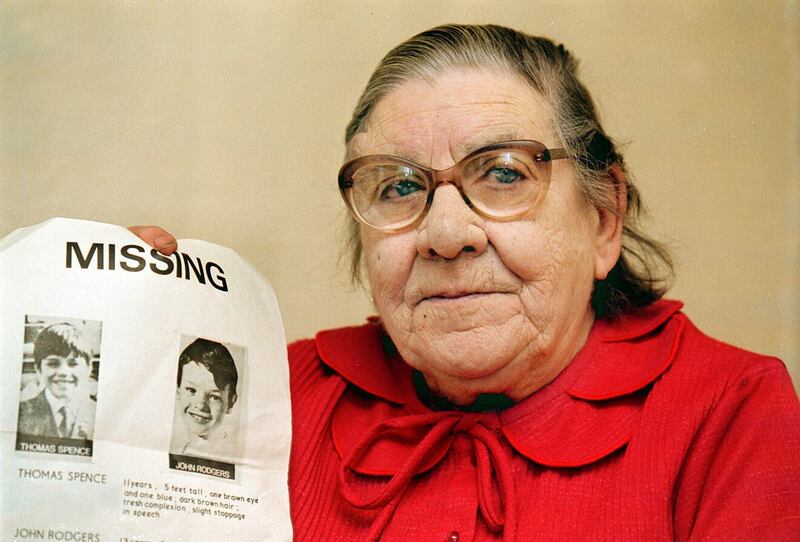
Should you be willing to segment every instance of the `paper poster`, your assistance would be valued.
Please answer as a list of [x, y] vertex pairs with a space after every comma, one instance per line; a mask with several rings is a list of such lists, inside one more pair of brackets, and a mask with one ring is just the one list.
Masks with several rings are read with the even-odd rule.
[[55, 219], [17, 231], [0, 241], [0, 432], [0, 541], [42, 540], [76, 542], [291, 541], [287, 477], [291, 427], [286, 345], [276, 299], [270, 286], [233, 251], [201, 241], [180, 240], [178, 253], [164, 257], [122, 227], [69, 219]]

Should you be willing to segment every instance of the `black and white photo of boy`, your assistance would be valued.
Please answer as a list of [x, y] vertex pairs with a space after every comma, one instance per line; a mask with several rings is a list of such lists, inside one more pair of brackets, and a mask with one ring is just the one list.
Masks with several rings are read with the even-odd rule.
[[[23, 376], [18, 414], [17, 435], [17, 449], [32, 450], [20, 445], [25, 441], [30, 441], [29, 437], [43, 437], [37, 442], [46, 442], [50, 439], [69, 441], [79, 441], [90, 444], [93, 439], [97, 401], [97, 374], [99, 370], [99, 356], [101, 323], [96, 321], [46, 317], [26, 316], [26, 339], [32, 338], [32, 343], [26, 342], [26, 358], [32, 358], [23, 362]], [[51, 451], [38, 449], [32, 451]]]
[[241, 366], [238, 370], [231, 348], [241, 357], [242, 348], [203, 338], [193, 339], [182, 351], [179, 357], [176, 384], [175, 409], [170, 454], [229, 462], [239, 455], [239, 441], [236, 421], [238, 416], [239, 394], [241, 382]]

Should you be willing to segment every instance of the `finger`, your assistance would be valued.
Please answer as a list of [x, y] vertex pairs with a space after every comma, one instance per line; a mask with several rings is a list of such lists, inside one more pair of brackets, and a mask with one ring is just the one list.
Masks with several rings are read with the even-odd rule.
[[177, 240], [168, 232], [162, 228], [157, 226], [131, 226], [127, 229], [139, 237], [145, 242], [156, 249], [164, 255], [170, 255], [177, 250]]

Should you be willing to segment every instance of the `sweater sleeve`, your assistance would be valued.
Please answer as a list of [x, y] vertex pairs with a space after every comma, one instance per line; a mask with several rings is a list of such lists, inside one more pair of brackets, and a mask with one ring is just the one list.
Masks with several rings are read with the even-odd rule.
[[694, 542], [717, 540], [770, 542], [800, 540], [800, 406], [789, 376], [781, 361], [773, 358], [761, 358], [729, 382], [699, 430], [688, 456], [675, 497], [675, 539]]

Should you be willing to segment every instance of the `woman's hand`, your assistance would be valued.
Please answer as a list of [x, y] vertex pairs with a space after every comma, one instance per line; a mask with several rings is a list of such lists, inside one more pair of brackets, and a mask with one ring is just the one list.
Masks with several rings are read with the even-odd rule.
[[145, 242], [156, 249], [163, 254], [169, 256], [177, 250], [177, 241], [174, 236], [159, 226], [131, 226], [127, 229], [139, 237]]

